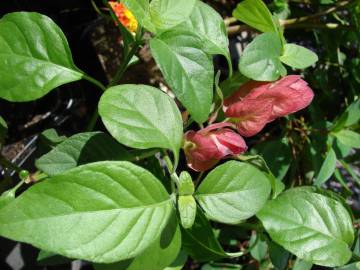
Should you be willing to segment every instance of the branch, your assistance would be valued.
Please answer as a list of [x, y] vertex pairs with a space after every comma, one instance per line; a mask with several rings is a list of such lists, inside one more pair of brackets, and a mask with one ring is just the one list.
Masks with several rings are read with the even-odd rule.
[[352, 1], [346, 0], [348, 1], [343, 1], [339, 2], [334, 6], [318, 13], [306, 16], [295, 18], [290, 19], [286, 20], [280, 20], [280, 24], [284, 26], [285, 26], [302, 22], [318, 18], [325, 15], [332, 13], [341, 9], [352, 3]]
[[[340, 24], [334, 23], [303, 23], [320, 17], [337, 11], [344, 8], [351, 4], [355, 2], [350, 0], [346, 0], [337, 3], [336, 5], [327, 9], [311, 15], [285, 20], [279, 20], [280, 24], [287, 29], [302, 28], [311, 28], [334, 29], [345, 29], [354, 30], [354, 28], [350, 26], [345, 26]], [[227, 30], [229, 35], [234, 35], [239, 33], [242, 31], [257, 31], [249, 26], [245, 25], [236, 25], [230, 26], [238, 21], [235, 17], [229, 17], [224, 19], [225, 25], [227, 26]]]

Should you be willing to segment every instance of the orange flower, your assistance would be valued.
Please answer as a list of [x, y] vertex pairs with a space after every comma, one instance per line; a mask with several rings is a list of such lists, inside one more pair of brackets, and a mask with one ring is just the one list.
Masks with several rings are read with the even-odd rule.
[[138, 27], [138, 23], [133, 14], [127, 9], [123, 3], [119, 3], [115, 1], [108, 1], [109, 4], [113, 10], [118, 19], [124, 27], [126, 27], [130, 32], [134, 33], [136, 32]]

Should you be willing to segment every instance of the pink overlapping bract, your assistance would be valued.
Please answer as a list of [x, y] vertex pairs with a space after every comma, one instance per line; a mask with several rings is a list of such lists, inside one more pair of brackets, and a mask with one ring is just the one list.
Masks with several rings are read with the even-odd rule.
[[220, 160], [224, 158], [241, 154], [247, 150], [246, 144], [242, 137], [233, 130], [228, 127], [233, 125], [229, 123], [218, 123], [209, 126], [206, 128], [196, 132], [192, 130], [188, 131], [185, 135], [185, 141], [186, 141], [184, 149], [187, 159], [188, 166], [196, 171], [204, 171], [212, 167]]
[[[308, 106], [311, 102], [314, 96], [313, 92], [306, 82], [297, 75], [291, 75], [274, 82], [264, 82], [250, 81], [241, 86], [240, 89], [224, 100], [224, 104], [223, 108], [225, 115], [229, 118], [229, 122], [213, 124], [196, 132], [192, 130], [188, 131], [185, 135], [185, 144], [184, 148], [187, 160], [188, 166], [197, 171], [204, 171], [209, 169], [215, 165], [219, 160], [240, 154], [246, 151], [247, 147], [245, 142], [241, 136], [248, 137], [253, 136], [262, 130], [266, 124], [276, 119], [298, 111]], [[231, 129], [232, 128], [236, 129], [238, 133]]]
[[279, 117], [285, 116], [298, 111], [308, 106], [311, 102], [314, 96], [313, 92], [306, 82], [297, 75], [291, 75], [277, 81], [268, 83], [251, 81], [245, 84], [236, 92], [224, 101], [224, 114], [228, 117], [236, 124], [239, 134], [245, 137], [253, 136], [262, 130], [265, 125]]

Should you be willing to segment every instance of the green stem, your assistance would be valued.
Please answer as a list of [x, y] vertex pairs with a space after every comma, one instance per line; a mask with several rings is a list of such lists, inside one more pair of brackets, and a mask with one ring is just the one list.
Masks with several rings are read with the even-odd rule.
[[281, 21], [281, 25], [287, 26], [286, 25], [294, 24], [306, 21], [320, 17], [334, 12], [338, 10], [343, 8], [352, 3], [352, 1], [342, 1], [335, 4], [337, 5], [330, 8], [312, 15], [305, 16], [291, 19]]
[[[325, 10], [317, 13], [306, 16], [295, 18], [284, 20], [280, 20], [280, 25], [284, 26], [286, 29], [291, 28], [315, 28], [336, 29], [340, 29], [356, 30], [349, 26], [340, 25], [335, 23], [308, 23], [308, 21], [319, 18], [319, 17], [330, 14], [342, 9], [351, 4], [356, 3], [356, 1], [345, 0], [347, 1], [342, 1], [337, 3], [336, 5]], [[234, 23], [238, 21], [234, 18], [228, 18], [224, 20], [227, 27], [227, 31], [229, 35], [233, 35], [246, 30], [251, 30], [252, 28], [247, 25], [235, 25], [229, 26]]]
[[14, 193], [24, 184], [25, 184], [25, 180], [21, 180], [15, 187], [11, 189]]
[[96, 4], [94, 0], [91, 0], [91, 3], [95, 11], [101, 16], [105, 18], [113, 19], [112, 18], [112, 17], [102, 12], [98, 6]]
[[130, 151], [130, 154], [134, 154], [134, 157], [129, 160], [130, 161], [139, 161], [146, 158], [153, 156], [161, 150], [158, 149], [152, 149], [144, 152], [143, 151], [139, 154], [137, 154], [138, 150], [136, 150]]
[[171, 175], [174, 171], [173, 172], [174, 168], [172, 162], [170, 158], [166, 152], [167, 151], [163, 151], [163, 157], [167, 167]]
[[5, 168], [14, 170], [15, 171], [18, 173], [19, 173], [23, 170], [20, 167], [6, 159], [6, 158], [0, 155], [0, 165]]
[[343, 160], [339, 160], [339, 161], [342, 166], [352, 177], [359, 187], [360, 187], [360, 179], [352, 169], [350, 165], [344, 161]]
[[130, 40], [131, 38], [132, 40], [132, 35], [128, 31], [122, 24], [114, 12], [112, 8], [107, 0], [103, 0], [103, 3], [109, 10], [110, 15], [112, 19], [116, 24], [117, 25], [120, 32], [123, 37], [124, 47], [124, 54], [127, 54], [129, 43], [128, 36]]
[[106, 88], [102, 83], [95, 79], [90, 76], [89, 76], [85, 74], [83, 77], [83, 79], [84, 79], [90, 82], [98, 87], [102, 90], [105, 91], [106, 89]]
[[[119, 68], [119, 69], [114, 77], [107, 87], [106, 88], [103, 84], [89, 76], [85, 75], [84, 78], [85, 79], [92, 83], [96, 85], [104, 91], [108, 88], [118, 83], [126, 70], [129, 62], [136, 52], [139, 46], [139, 42], [136, 42], [129, 53], [125, 55], [124, 61], [122, 63]], [[91, 117], [90, 121], [86, 129], [86, 131], [92, 131], [94, 128], [96, 124], [99, 117], [98, 111], [97, 107]]]
[[98, 108], [96, 108], [92, 115], [89, 123], [86, 129], [87, 132], [89, 132], [93, 130], [98, 120], [99, 116], [98, 112]]
[[203, 176], [204, 172], [202, 170], [202, 173], [201, 171], [196, 179], [194, 184], [196, 188], [198, 186]]
[[237, 224], [236, 226], [246, 229], [251, 230], [255, 230], [259, 232], [260, 230], [260, 232], [264, 230], [263, 226], [259, 223], [239, 223], [241, 224]]
[[139, 46], [139, 43], [136, 42], [133, 46], [129, 53], [125, 55], [124, 59], [119, 68], [117, 72], [109, 84], [108, 88], [109, 87], [116, 85], [121, 79], [123, 75], [127, 68], [130, 61], [135, 54]]
[[336, 24], [338, 23], [301, 23], [297, 24], [292, 24], [286, 25], [286, 29], [297, 29], [301, 28], [316, 29], [326, 29], [330, 30], [335, 29], [345, 29], [351, 31], [351, 30], [355, 30], [355, 28], [351, 26]]
[[48, 175], [41, 171], [37, 171], [30, 176], [32, 181], [33, 182], [35, 183], [43, 180], [47, 178], [48, 176]]
[[171, 186], [172, 193], [175, 193], [175, 182], [178, 187], [179, 183], [179, 180], [177, 175], [175, 171], [175, 168], [170, 158], [165, 150], [161, 152], [163, 152], [163, 158], [165, 162], [167, 167], [170, 174]]

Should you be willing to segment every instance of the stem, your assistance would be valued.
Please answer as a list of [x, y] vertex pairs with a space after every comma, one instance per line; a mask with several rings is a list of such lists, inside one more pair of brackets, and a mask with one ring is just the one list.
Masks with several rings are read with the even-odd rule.
[[[311, 15], [285, 20], [280, 20], [280, 24], [286, 28], [314, 28], [337, 29], [354, 29], [351, 27], [342, 25], [334, 23], [303, 23], [317, 18], [322, 16], [330, 14], [344, 8], [349, 5], [357, 1], [353, 1], [347, 0], [346, 1], [342, 1], [338, 3], [334, 6], [327, 9]], [[253, 30], [250, 26], [246, 25], [239, 25], [229, 26], [234, 23], [238, 20], [236, 18], [231, 17], [224, 20], [229, 35], [234, 35], [240, 33], [238, 32]]]
[[167, 167], [170, 173], [170, 174], [174, 174], [173, 173], [174, 168], [171, 160], [166, 151], [163, 151], [163, 155], [164, 155], [163, 157]]
[[194, 184], [196, 188], [198, 186], [203, 176], [204, 172], [202, 170], [202, 173], [201, 171], [196, 179]]
[[36, 172], [30, 175], [31, 182], [36, 183], [45, 179], [49, 176], [48, 175], [41, 171], [36, 171]]
[[20, 167], [6, 159], [6, 158], [0, 155], [0, 165], [5, 168], [14, 170], [15, 171], [18, 173], [19, 173], [23, 170]]
[[327, 29], [331, 30], [334, 29], [340, 29], [355, 30], [354, 27], [339, 24], [335, 23], [298, 23], [300, 24], [295, 24], [285, 25], [286, 29], [291, 29], [308, 28]]
[[239, 223], [241, 224], [237, 224], [236, 226], [246, 229], [251, 230], [262, 231], [264, 230], [263, 226], [259, 223]]
[[97, 13], [101, 16], [105, 18], [113, 19], [112, 18], [112, 17], [102, 12], [99, 7], [98, 7], [94, 1], [95, 0], [91, 0], [91, 2], [92, 6]]
[[352, 177], [357, 185], [360, 186], [360, 179], [352, 169], [349, 164], [348, 164], [344, 161], [343, 160], [339, 160], [339, 161], [342, 166]]
[[312, 15], [305, 16], [291, 19], [286, 20], [282, 20], [281, 19], [280, 24], [284, 26], [301, 22], [314, 19], [320, 17], [334, 12], [338, 10], [343, 8], [352, 3], [352, 1], [344, 1], [336, 3], [336, 6], [334, 6], [330, 8]]
[[95, 79], [90, 76], [89, 76], [85, 74], [83, 77], [83, 79], [84, 79], [90, 82], [98, 87], [102, 90], [105, 91], [106, 89], [106, 88], [102, 83]]
[[12, 191], [16, 192], [18, 188], [19, 189], [25, 182], [25, 180], [21, 180], [16, 186], [11, 189]]
[[111, 6], [107, 0], [103, 0], [103, 4], [109, 9], [110, 15], [112, 19], [116, 24], [117, 25], [120, 32], [123, 37], [124, 47], [124, 54], [127, 54], [128, 46], [129, 46], [128, 37], [131, 38], [132, 38], [132, 36], [122, 24], [114, 12]]
[[[119, 69], [114, 77], [107, 87], [106, 88], [103, 84], [89, 76], [85, 75], [84, 78], [85, 79], [92, 83], [96, 85], [104, 91], [108, 88], [118, 83], [126, 70], [129, 62], [136, 52], [139, 46], [139, 42], [135, 42], [135, 43], [130, 52], [128, 54], [126, 49], [125, 51], [124, 49], [125, 56], [124, 60], [120, 66]], [[92, 131], [94, 128], [96, 124], [99, 117], [98, 111], [97, 107], [92, 115], [89, 123], [86, 129], [86, 131]]]
[[122, 77], [128, 66], [128, 64], [136, 52], [139, 46], [139, 44], [140, 43], [136, 42], [128, 54], [125, 55], [124, 60], [121, 64], [117, 72], [111, 81], [108, 86], [109, 87], [116, 85], [120, 80]]
[[243, 31], [250, 31], [254, 29], [247, 25], [234, 25], [236, 26], [231, 26], [227, 27], [227, 31], [229, 36], [237, 34]]
[[160, 151], [158, 150], [160, 149], [154, 149], [144, 152], [140, 153], [142, 154], [136, 154], [137, 151], [138, 153], [138, 150], [130, 151], [130, 155], [132, 153], [136, 153], [135, 154], [134, 157], [129, 160], [130, 161], [139, 161], [146, 158], [153, 156]]
[[179, 180], [177, 175], [175, 171], [173, 170], [175, 169], [172, 162], [167, 153], [166, 150], [163, 150], [163, 157], [170, 174], [171, 186], [172, 193], [175, 193], [175, 182], [177, 186], [178, 184], [179, 186]]
[[228, 26], [232, 24], [237, 22], [238, 20], [234, 17], [229, 17], [224, 19], [225, 26]]
[[89, 132], [93, 130], [96, 124], [99, 117], [98, 109], [96, 106], [95, 110], [92, 115], [90, 119], [90, 121], [86, 129], [87, 132]]

